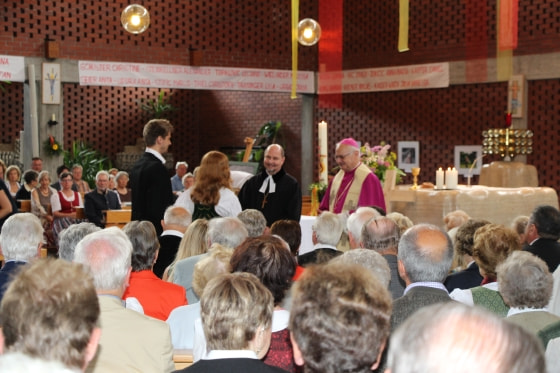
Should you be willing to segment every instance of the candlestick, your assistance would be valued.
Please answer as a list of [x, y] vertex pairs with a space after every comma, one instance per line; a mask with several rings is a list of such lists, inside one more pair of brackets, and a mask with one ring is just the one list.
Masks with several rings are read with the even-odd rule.
[[454, 166], [451, 170], [450, 166], [446, 171], [445, 174], [445, 183], [446, 189], [457, 189], [458, 181], [458, 171], [457, 171]]
[[52, 115], [52, 121], [56, 121], [56, 118], [54, 112]]
[[319, 153], [319, 181], [327, 185], [328, 181], [328, 163], [327, 140], [327, 124], [324, 120], [318, 123], [318, 131]]
[[444, 187], [444, 172], [441, 167], [436, 171], [436, 189], [443, 189]]

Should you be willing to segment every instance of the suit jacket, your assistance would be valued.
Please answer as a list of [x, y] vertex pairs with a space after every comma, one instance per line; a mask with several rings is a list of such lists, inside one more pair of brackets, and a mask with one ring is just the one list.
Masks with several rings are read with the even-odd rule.
[[544, 261], [545, 261], [549, 268], [549, 270], [552, 274], [554, 272], [560, 263], [560, 243], [552, 239], [539, 238], [531, 245], [526, 245], [523, 250], [530, 252]]
[[195, 265], [202, 259], [208, 256], [208, 253], [198, 255], [189, 257], [181, 260], [176, 263], [173, 270], [173, 283], [177, 284], [181, 286], [186, 290], [186, 294], [189, 304], [195, 303], [199, 301], [199, 298], [192, 288], [192, 282], [194, 270]]
[[99, 300], [101, 310], [100, 321], [102, 332], [98, 350], [96, 356], [89, 364], [86, 372], [134, 372], [155, 373], [170, 372], [174, 370], [173, 353], [169, 328], [166, 323], [146, 316], [134, 311], [124, 308], [121, 300], [116, 297], [100, 295]]
[[455, 288], [462, 289], [468, 289], [480, 286], [484, 278], [480, 275], [479, 268], [476, 262], [473, 262], [465, 269], [456, 273], [449, 275], [444, 282], [445, 286], [450, 294]]
[[162, 278], [163, 274], [165, 270], [174, 260], [178, 250], [182, 237], [170, 234], [165, 235], [160, 235], [158, 238], [160, 245], [158, 256], [153, 268], [153, 272], [157, 277]]
[[99, 227], [105, 228], [103, 212], [105, 210], [119, 210], [121, 208], [118, 196], [116, 192], [108, 190], [103, 194], [99, 193], [96, 189], [84, 195], [85, 214], [88, 220]]
[[392, 300], [402, 297], [405, 287], [405, 283], [400, 276], [398, 272], [398, 259], [396, 255], [382, 255], [385, 259], [389, 267], [391, 276], [388, 289], [392, 296]]
[[133, 166], [130, 173], [130, 181], [132, 196], [132, 220], [147, 220], [153, 223], [159, 236], [162, 233], [161, 220], [167, 207], [173, 204], [174, 200], [172, 192], [170, 179], [167, 170], [160, 160], [154, 155], [148, 152], [144, 152], [142, 156]]
[[198, 361], [191, 366], [176, 372], [199, 373], [276, 373], [284, 373], [287, 372], [277, 367], [267, 365], [260, 360], [248, 358], [225, 358], [223, 359], [219, 359], [207, 360], [203, 359]]
[[342, 254], [343, 252], [329, 248], [318, 248], [310, 252], [298, 256], [298, 264], [304, 267], [313, 264], [320, 264], [325, 263], [329, 261], [333, 258]]
[[27, 264], [27, 262], [21, 261], [7, 261], [4, 265], [0, 270], [0, 301], [1, 301], [5, 292], [11, 281], [18, 271], [23, 265]]
[[405, 295], [393, 301], [393, 312], [391, 318], [391, 330], [393, 331], [412, 314], [419, 309], [426, 306], [437, 303], [451, 301], [449, 294], [444, 290], [422, 286], [412, 287]]
[[171, 311], [176, 308], [187, 304], [185, 289], [180, 286], [160, 279], [150, 270], [141, 270], [143, 271], [132, 272], [130, 278], [130, 283], [123, 296], [123, 300], [129, 297], [134, 297], [139, 301], [143, 308], [146, 315], [165, 321], [168, 317]]

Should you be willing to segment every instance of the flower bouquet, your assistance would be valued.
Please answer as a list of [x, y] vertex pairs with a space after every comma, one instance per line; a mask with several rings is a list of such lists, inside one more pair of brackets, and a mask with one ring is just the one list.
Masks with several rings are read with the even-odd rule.
[[397, 156], [395, 152], [390, 151], [391, 145], [381, 142], [382, 144], [371, 147], [367, 142], [361, 148], [361, 158], [363, 163], [371, 169], [382, 183], [385, 181], [385, 174], [387, 170], [396, 170], [396, 184], [400, 183], [402, 179], [406, 174], [395, 165], [395, 161], [397, 160]]
[[54, 136], [50, 135], [46, 141], [44, 143], [44, 149], [46, 154], [50, 156], [55, 156], [61, 154], [62, 154], [63, 150], [61, 146], [54, 137]]

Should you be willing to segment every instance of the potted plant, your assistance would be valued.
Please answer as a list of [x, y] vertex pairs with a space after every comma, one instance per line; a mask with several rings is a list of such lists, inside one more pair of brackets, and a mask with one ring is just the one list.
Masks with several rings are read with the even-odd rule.
[[157, 119], [166, 118], [168, 114], [178, 109], [171, 104], [170, 103], [170, 99], [173, 94], [172, 92], [165, 96], [165, 91], [160, 91], [160, 92], [155, 99], [146, 100], [144, 99], [140, 99], [140, 103], [141, 109], [147, 112], [151, 117], [151, 119]]
[[82, 178], [89, 184], [91, 188], [95, 188], [95, 177], [98, 171], [107, 169], [112, 166], [107, 157], [103, 156], [96, 150], [87, 144], [82, 140], [77, 141], [73, 141], [71, 148], [63, 151], [64, 157], [64, 164], [70, 167], [77, 164], [83, 166], [83, 174]]

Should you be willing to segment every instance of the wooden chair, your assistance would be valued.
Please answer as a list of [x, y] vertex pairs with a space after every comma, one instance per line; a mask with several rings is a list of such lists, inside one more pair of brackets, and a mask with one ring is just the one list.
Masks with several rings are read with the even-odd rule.
[[104, 210], [105, 218], [105, 227], [117, 226], [117, 227], [121, 228], [129, 222], [131, 221], [131, 216], [132, 210]]
[[19, 204], [19, 212], [31, 212], [31, 200], [18, 200]]
[[176, 370], [179, 370], [187, 367], [193, 364], [193, 353], [192, 349], [174, 349], [173, 352], [173, 359], [175, 366]]
[[310, 215], [311, 209], [311, 196], [302, 196], [301, 215]]

